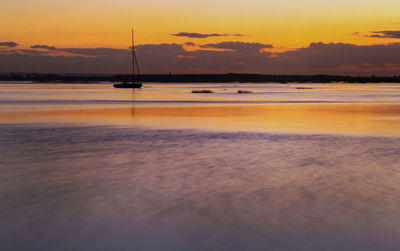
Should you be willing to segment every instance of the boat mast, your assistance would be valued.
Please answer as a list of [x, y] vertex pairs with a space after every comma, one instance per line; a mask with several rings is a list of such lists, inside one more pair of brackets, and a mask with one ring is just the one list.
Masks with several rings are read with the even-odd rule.
[[132, 28], [132, 48], [131, 46], [132, 52], [132, 73], [134, 79], [135, 71], [135, 56], [134, 41], [134, 31]]
[[137, 75], [140, 75], [140, 72], [138, 62], [136, 56], [134, 42], [134, 31], [132, 28], [132, 47], [131, 45], [132, 51], [132, 69], [133, 77], [132, 81], [140, 83], [140, 80], [134, 81], [135, 77], [135, 63], [136, 65], [136, 69]]

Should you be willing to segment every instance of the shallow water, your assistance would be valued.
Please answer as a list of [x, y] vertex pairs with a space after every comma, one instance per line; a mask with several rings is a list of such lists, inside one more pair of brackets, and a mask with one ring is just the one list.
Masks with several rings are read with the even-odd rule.
[[[286, 85], [258, 85], [221, 87], [217, 85], [173, 85], [157, 84], [133, 93], [114, 89], [107, 85], [8, 85], [0, 88], [0, 250], [303, 250], [398, 250], [400, 246], [400, 185], [400, 145], [398, 85], [309, 85], [314, 89], [296, 89]], [[191, 89], [215, 89], [213, 94], [191, 94]], [[254, 90], [249, 94], [236, 94], [238, 88]], [[219, 88], [230, 89], [229, 93], [219, 93]]]
[[194, 249], [231, 250], [255, 249], [334, 250], [395, 250], [399, 247], [400, 195], [399, 179], [400, 155], [400, 138], [315, 136], [305, 135], [284, 135], [257, 133], [232, 133], [101, 127], [44, 127], [6, 126], [1, 129], [2, 140], [0, 161], [2, 165], [0, 206], [2, 250], [92, 250], [96, 249], [113, 250], [151, 249], [158, 250]]
[[[143, 126], [150, 128], [221, 130], [226, 131], [252, 131], [311, 134], [320, 133], [358, 135], [398, 136], [400, 131], [400, 84], [161, 84], [153, 83], [140, 90], [127, 90], [115, 89], [109, 84], [2, 84], [0, 94], [0, 123], [67, 123], [101, 125]], [[208, 89], [215, 92], [208, 94], [190, 93], [197, 89]], [[253, 93], [238, 94], [237, 90], [248, 90]]]

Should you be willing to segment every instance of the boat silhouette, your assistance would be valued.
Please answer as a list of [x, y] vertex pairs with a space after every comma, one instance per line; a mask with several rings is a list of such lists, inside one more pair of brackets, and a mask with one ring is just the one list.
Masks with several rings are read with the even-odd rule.
[[142, 87], [142, 83], [138, 80], [140, 76], [140, 72], [138, 63], [135, 51], [134, 42], [134, 32], [132, 28], [132, 44], [131, 48], [132, 52], [132, 82], [127, 82], [119, 83], [112, 85], [116, 88], [140, 88]]

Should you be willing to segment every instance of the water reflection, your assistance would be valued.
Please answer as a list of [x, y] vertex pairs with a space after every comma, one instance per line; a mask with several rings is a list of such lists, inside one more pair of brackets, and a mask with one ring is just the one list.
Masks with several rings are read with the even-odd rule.
[[[2, 85], [0, 96], [0, 250], [399, 250], [400, 188], [399, 184], [400, 148], [400, 106], [399, 85], [331, 85], [227, 84], [223, 87], [218, 84], [199, 85], [191, 84], [153, 84], [153, 88], [138, 90], [116, 90], [107, 85], [34, 85]], [[213, 94], [192, 94], [191, 90], [197, 88], [216, 90]], [[238, 95], [237, 89], [250, 89], [254, 93]]]
[[135, 102], [134, 104], [135, 98], [135, 91], [138, 91], [134, 89], [132, 91], [132, 102], [133, 100], [132, 105], [131, 111], [132, 119], [133, 119], [135, 115], [135, 108], [134, 106]]
[[[300, 133], [330, 133], [398, 136], [400, 131], [400, 84], [394, 84], [222, 84], [152, 84], [152, 87], [138, 90], [123, 90], [112, 88], [110, 84], [58, 84], [54, 86], [47, 84], [5, 84], [0, 93], [0, 123], [68, 123], [106, 125], [137, 125], [155, 128], [177, 128], [217, 130], [230, 130]], [[209, 89], [215, 92], [210, 94], [191, 94], [192, 89]], [[250, 94], [237, 94], [238, 89], [251, 90]]]
[[[158, 128], [205, 129], [212, 130], [281, 132], [304, 133], [321, 133], [379, 135], [399, 136], [400, 130], [400, 105], [394, 104], [297, 104], [220, 105], [145, 106], [132, 102], [131, 104], [114, 107], [102, 106], [98, 108], [80, 106], [80, 108], [58, 109], [48, 109], [40, 111], [0, 112], [0, 122], [6, 123], [63, 122], [84, 123], [106, 125], [137, 125]], [[132, 100], [136, 95], [132, 93]]]

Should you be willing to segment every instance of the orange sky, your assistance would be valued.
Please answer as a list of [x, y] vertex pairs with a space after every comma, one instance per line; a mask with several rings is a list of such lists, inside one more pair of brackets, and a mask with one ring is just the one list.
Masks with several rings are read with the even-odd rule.
[[400, 0], [338, 0], [334, 1], [316, 0], [248, 0], [244, 1], [212, 0], [195, 1], [179, 0], [150, 0], [142, 1], [120, 0], [72, 0], [68, 1], [50, 0], [2, 0], [0, 4], [0, 13], [2, 17], [0, 23], [0, 41], [17, 41], [23, 48], [35, 44], [46, 44], [59, 47], [104, 47], [125, 48], [130, 44], [129, 31], [132, 26], [136, 29], [136, 40], [138, 44], [153, 43], [164, 43], [193, 41], [193, 39], [170, 36], [171, 33], [183, 32], [247, 34], [243, 37], [220, 37], [194, 40], [199, 43], [211, 43], [225, 41], [235, 41], [256, 42], [272, 44], [276, 47], [296, 48], [306, 46], [312, 42], [341, 42], [357, 44], [371, 44], [396, 42], [396, 39], [378, 39], [352, 35], [353, 31], [367, 34], [371, 31], [400, 29], [400, 21], [398, 15], [400, 8]]
[[7, 72], [105, 73], [126, 73], [130, 71], [129, 47], [131, 42], [130, 28], [134, 27], [138, 57], [145, 73], [215, 73], [238, 72], [276, 74], [398, 75], [400, 71], [400, 0], [208, 0], [197, 1], [179, 0], [1, 0], [0, 5], [0, 71]]

